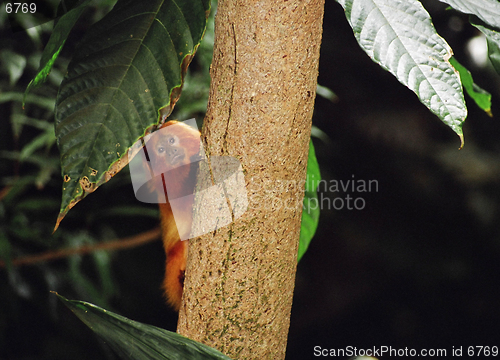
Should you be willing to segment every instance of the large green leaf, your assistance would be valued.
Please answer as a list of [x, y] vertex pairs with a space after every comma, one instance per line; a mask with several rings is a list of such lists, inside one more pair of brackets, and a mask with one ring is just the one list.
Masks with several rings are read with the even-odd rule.
[[429, 15], [419, 2], [415, 0], [336, 0], [343, 6], [347, 18], [361, 47], [370, 57], [374, 61], [390, 72], [403, 84], [416, 93], [422, 103], [427, 107], [458, 134], [463, 145], [462, 124], [467, 115], [467, 111], [459, 76], [449, 62], [452, 52], [451, 48], [436, 32]]
[[153, 125], [158, 123], [160, 108], [164, 118], [170, 114], [180, 94], [184, 75], [204, 33], [210, 4], [209, 0], [151, 0], [144, 2], [133, 0], [120, 0], [102, 20], [92, 26], [79, 46], [69, 66], [68, 73], [61, 86], [56, 103], [55, 131], [60, 152], [64, 182], [61, 208], [56, 227], [71, 207], [113, 176], [128, 163], [127, 150], [139, 139], [147, 133]]
[[475, 15], [487, 24], [493, 27], [500, 28], [500, 3], [496, 0], [440, 0], [440, 1], [449, 5], [456, 10], [468, 14]]
[[317, 188], [321, 178], [319, 167], [316, 157], [312, 140], [310, 140], [307, 168], [307, 179], [305, 185], [305, 194], [303, 202], [303, 209], [302, 213], [300, 237], [297, 261], [300, 261], [303, 255], [305, 254], [318, 226], [320, 211], [317, 192]]
[[228, 357], [212, 348], [180, 335], [157, 327], [137, 322], [83, 301], [69, 300], [57, 294], [64, 304], [90, 328], [103, 339], [122, 359], [139, 360], [165, 360], [174, 359], [179, 360], [183, 359], [198, 360], [232, 360]]
[[[70, 32], [75, 24], [89, 4], [90, 0], [86, 0], [66, 13], [56, 22], [52, 33], [47, 44], [44, 49], [40, 62], [40, 66], [34, 79], [29, 84], [25, 92], [25, 98], [31, 89], [32, 87], [36, 87], [43, 83], [50, 72], [54, 63], [63, 47]], [[23, 98], [23, 108], [24, 106], [24, 100]]]

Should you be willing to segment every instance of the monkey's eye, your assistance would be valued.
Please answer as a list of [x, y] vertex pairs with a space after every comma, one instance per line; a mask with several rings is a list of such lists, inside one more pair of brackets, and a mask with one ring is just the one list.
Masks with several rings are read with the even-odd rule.
[[158, 153], [163, 153], [165, 150], [165, 148], [161, 146], [161, 148], [160, 146], [157, 150]]
[[173, 135], [175, 136], [171, 136], [167, 139], [168, 145], [175, 146], [173, 145], [177, 145], [178, 141], [178, 140], [177, 136]]

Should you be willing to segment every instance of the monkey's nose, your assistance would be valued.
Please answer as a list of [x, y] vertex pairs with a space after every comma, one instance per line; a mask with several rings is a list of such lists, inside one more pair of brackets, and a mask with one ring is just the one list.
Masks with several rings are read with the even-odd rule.
[[184, 153], [177, 148], [168, 148], [166, 152], [167, 161], [171, 164], [169, 165], [177, 165], [177, 163], [181, 161], [184, 157]]
[[179, 149], [171, 147], [173, 148], [168, 148], [166, 151], [166, 155], [170, 157], [173, 157], [177, 155], [178, 154], [178, 150]]

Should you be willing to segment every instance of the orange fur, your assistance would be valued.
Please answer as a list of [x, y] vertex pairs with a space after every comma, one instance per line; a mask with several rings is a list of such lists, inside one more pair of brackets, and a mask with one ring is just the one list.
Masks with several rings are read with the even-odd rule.
[[[155, 177], [154, 188], [160, 194], [166, 193], [164, 188], [168, 188], [168, 194], [177, 198], [193, 193], [195, 185], [195, 176], [193, 176], [193, 165], [189, 166], [192, 159], [198, 156], [200, 149], [200, 132], [184, 124], [173, 121], [169, 121], [160, 128], [164, 129], [172, 125], [177, 125], [152, 136], [146, 145], [151, 164], [156, 171], [160, 171], [163, 175]], [[168, 303], [178, 312], [181, 304], [188, 246], [188, 241], [180, 241], [181, 237], [186, 238], [189, 234], [192, 221], [192, 198], [184, 198], [180, 203], [178, 199], [175, 206], [176, 219], [175, 219], [169, 202], [159, 204], [162, 237], [166, 258], [166, 270], [163, 286]]]

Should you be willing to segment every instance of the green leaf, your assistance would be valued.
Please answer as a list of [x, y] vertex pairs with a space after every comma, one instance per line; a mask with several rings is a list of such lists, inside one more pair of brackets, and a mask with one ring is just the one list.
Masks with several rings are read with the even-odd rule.
[[34, 79], [30, 81], [24, 95], [23, 104], [24, 105], [25, 99], [31, 89], [38, 86], [43, 83], [50, 72], [54, 63], [63, 47], [68, 36], [75, 24], [89, 4], [90, 0], [86, 0], [82, 4], [66, 13], [57, 21], [47, 44], [44, 49], [40, 62], [40, 66]]
[[488, 50], [488, 55], [491, 62], [496, 72], [500, 75], [500, 35], [499, 31], [488, 26], [479, 20], [477, 17], [471, 16], [470, 19], [471, 24], [481, 31], [485, 35], [487, 40]]
[[164, 119], [170, 114], [180, 95], [184, 75], [204, 33], [210, 4], [209, 0], [152, 0], [145, 2], [130, 0], [120, 0], [102, 20], [92, 26], [82, 41], [69, 66], [68, 73], [61, 86], [56, 103], [55, 132], [61, 155], [62, 171], [64, 182], [61, 208], [56, 227], [71, 207], [113, 176], [128, 164], [127, 152], [134, 143], [151, 130], [152, 126], [158, 123], [160, 108]]
[[231, 360], [227, 356], [212, 348], [172, 332], [153, 326], [140, 323], [129, 319], [86, 302], [70, 300], [56, 294], [65, 305], [89, 327], [97, 334], [123, 359], [138, 360], [170, 359]]
[[[29, 94], [26, 98], [26, 102], [36, 105], [47, 110], [51, 112], [54, 110], [54, 106], [55, 102], [53, 98], [45, 97]], [[0, 94], [0, 104], [3, 103], [12, 101], [23, 102], [23, 93], [19, 92], [4, 92]]]
[[307, 177], [305, 185], [305, 194], [303, 202], [303, 209], [301, 223], [301, 227], [299, 245], [297, 261], [300, 261], [307, 250], [310, 243], [316, 231], [318, 225], [320, 212], [317, 191], [318, 184], [321, 180], [321, 177], [318, 163], [316, 158], [315, 151], [312, 140], [310, 140], [307, 170]]
[[316, 90], [316, 94], [330, 101], [335, 103], [336, 102], [339, 100], [337, 95], [330, 89], [327, 87], [317, 84]]
[[450, 62], [459, 73], [462, 84], [467, 93], [475, 102], [475, 103], [491, 117], [492, 116], [491, 109], [491, 94], [474, 83], [470, 71], [462, 65], [453, 57], [450, 60]]
[[496, 0], [440, 0], [440, 1], [449, 5], [456, 10], [468, 14], [475, 15], [487, 24], [493, 27], [500, 28], [500, 3]]
[[451, 48], [436, 32], [429, 15], [420, 2], [413, 0], [398, 1], [394, 0], [336, 0], [343, 6], [347, 18], [361, 47], [370, 57], [374, 61], [390, 72], [403, 84], [416, 93], [421, 102], [457, 133], [463, 147], [463, 138], [462, 125], [467, 115], [467, 111], [459, 76], [449, 62], [452, 52]]
[[55, 141], [54, 131], [55, 130], [51, 129], [41, 133], [22, 148], [20, 155], [20, 161], [24, 161], [31, 156], [37, 150], [44, 147], [49, 149], [53, 145]]
[[10, 85], [13, 86], [23, 74], [26, 64], [26, 58], [23, 56], [14, 52], [9, 49], [5, 49], [0, 52], [0, 58], [2, 65], [3, 69], [8, 72], [10, 79]]

